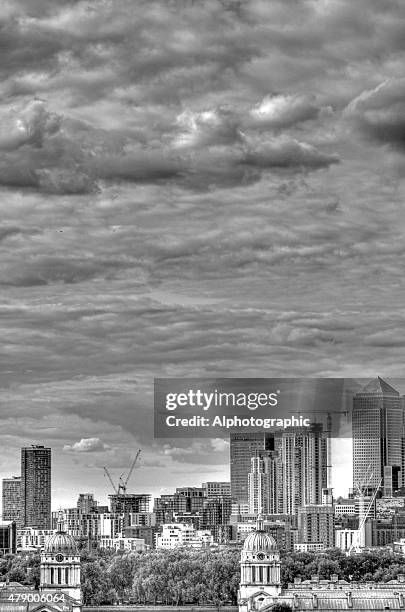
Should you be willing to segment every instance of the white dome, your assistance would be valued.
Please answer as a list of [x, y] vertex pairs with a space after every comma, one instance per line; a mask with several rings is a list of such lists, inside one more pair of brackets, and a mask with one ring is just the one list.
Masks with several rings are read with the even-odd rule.
[[67, 555], [78, 555], [76, 543], [73, 537], [67, 533], [58, 531], [58, 532], [48, 538], [45, 544], [44, 548], [44, 552], [49, 553], [61, 553]]
[[277, 550], [277, 545], [275, 539], [264, 531], [252, 531], [246, 538], [243, 546], [243, 550], [247, 552], [273, 552]]

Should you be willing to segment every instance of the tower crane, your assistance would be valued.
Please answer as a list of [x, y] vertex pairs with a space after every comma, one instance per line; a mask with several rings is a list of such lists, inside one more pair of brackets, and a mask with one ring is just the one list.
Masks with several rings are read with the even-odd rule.
[[108, 469], [104, 465], [104, 472], [108, 479], [116, 495], [125, 495], [127, 490], [127, 486], [141, 452], [141, 449], [138, 450], [130, 468], [127, 475], [124, 480], [123, 475], [125, 474], [121, 474], [118, 480], [118, 485], [115, 484]]
[[[346, 556], [350, 556], [353, 550], [356, 549], [356, 552], [360, 552], [360, 537], [366, 521], [373, 505], [375, 501], [377, 494], [381, 486], [383, 479], [381, 478], [378, 484], [373, 493], [366, 510], [361, 518], [359, 517], [359, 525], [356, 536], [349, 549]], [[365, 487], [361, 488], [357, 487], [361, 494], [361, 498], [364, 504], [364, 493]], [[372, 471], [367, 483], [368, 484], [374, 474], [372, 473]]]
[[[364, 547], [364, 537], [361, 538], [364, 534], [363, 530], [365, 527], [366, 522], [374, 503], [383, 480], [382, 477], [374, 490], [366, 509], [364, 509], [365, 499], [365, 494], [374, 475], [373, 471], [371, 468], [371, 464], [369, 464], [360, 483], [356, 483], [356, 487], [359, 493], [359, 526], [355, 537], [347, 553], [348, 558], [354, 549], [358, 552], [360, 552], [362, 544]], [[363, 540], [360, 543], [360, 538]]]
[[132, 474], [142, 449], [138, 449], [138, 450], [125, 480], [123, 480], [123, 474], [121, 474], [119, 478], [118, 489], [118, 494], [126, 494], [127, 486], [127, 485]]
[[108, 478], [115, 493], [118, 494], [118, 490], [112, 479], [112, 478], [107, 468], [104, 465], [104, 472], [105, 474]]

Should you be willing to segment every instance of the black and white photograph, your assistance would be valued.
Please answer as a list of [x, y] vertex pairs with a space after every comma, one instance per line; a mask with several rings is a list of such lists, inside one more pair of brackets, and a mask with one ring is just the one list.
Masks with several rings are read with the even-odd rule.
[[0, 612], [129, 612], [143, 608], [145, 612], [255, 612], [405, 609], [405, 297], [404, 280], [405, 216], [405, 0], [1, 0], [0, 17]]

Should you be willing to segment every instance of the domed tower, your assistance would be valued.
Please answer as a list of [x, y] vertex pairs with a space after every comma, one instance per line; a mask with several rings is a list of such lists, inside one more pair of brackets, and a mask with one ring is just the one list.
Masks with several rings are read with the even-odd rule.
[[280, 583], [280, 561], [278, 548], [274, 538], [264, 531], [263, 518], [259, 515], [257, 521], [256, 530], [252, 532], [246, 537], [241, 554], [241, 576], [240, 587], [238, 595], [239, 612], [249, 612], [252, 610], [257, 610], [264, 605], [265, 599], [275, 597], [279, 595], [281, 590]]
[[57, 532], [48, 538], [41, 554], [40, 579], [40, 591], [49, 590], [53, 592], [57, 591], [65, 593], [77, 601], [81, 603], [80, 562], [80, 558], [74, 538], [65, 532], [63, 527], [62, 512], [59, 516]]

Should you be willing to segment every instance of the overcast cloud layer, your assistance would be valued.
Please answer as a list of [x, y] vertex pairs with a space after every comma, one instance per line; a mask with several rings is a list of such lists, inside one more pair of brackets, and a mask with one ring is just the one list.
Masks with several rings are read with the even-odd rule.
[[12, 0], [0, 6], [0, 241], [1, 339], [0, 478], [19, 471], [19, 447], [34, 441], [52, 445], [54, 452], [54, 504], [74, 502], [78, 492], [93, 489], [101, 499], [109, 490], [101, 469], [108, 464], [120, 474], [140, 447], [144, 450], [133, 487], [156, 493], [228, 476], [228, 446], [223, 440], [153, 441], [152, 386], [153, 376], [402, 376], [404, 352], [404, 293], [405, 47], [405, 3], [401, 0], [194, 0], [141, 1]]

